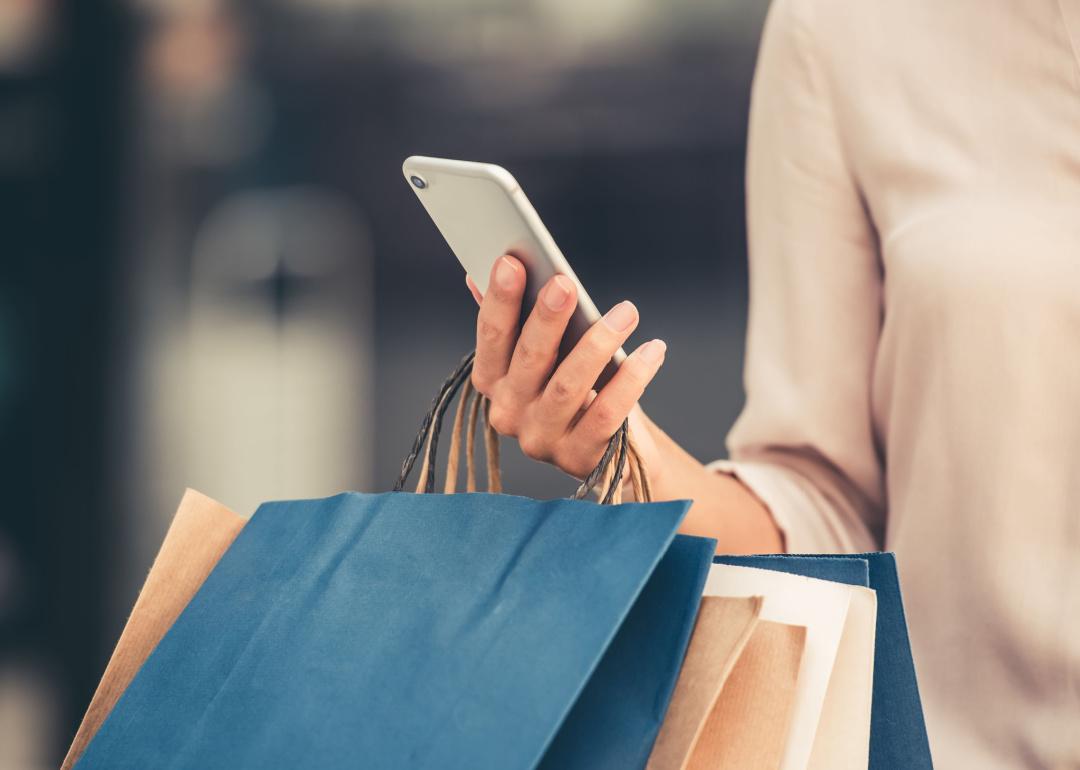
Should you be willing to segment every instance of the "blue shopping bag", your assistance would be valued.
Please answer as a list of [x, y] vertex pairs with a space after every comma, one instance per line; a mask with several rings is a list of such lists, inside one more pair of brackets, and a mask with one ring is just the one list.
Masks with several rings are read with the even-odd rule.
[[659, 564], [544, 757], [540, 767], [544, 770], [568, 770], [594, 768], [644, 768], [647, 762], [667, 710], [697, 616], [698, 607], [716, 545], [716, 540], [678, 535]]
[[714, 562], [773, 570], [873, 588], [877, 595], [877, 609], [869, 770], [890, 770], [901, 767], [912, 770], [929, 770], [933, 767], [903, 606], [895, 555], [886, 553], [810, 555], [717, 556]]
[[[424, 768], [643, 767], [667, 707], [691, 630], [716, 542], [674, 535], [688, 502], [599, 504], [580, 499], [543, 501], [486, 493], [442, 495], [395, 492], [263, 503], [130, 684], [78, 763], [77, 768]], [[610, 500], [630, 454], [625, 425], [584, 487], [609, 473], [604, 498]], [[425, 450], [429, 472], [443, 414], [456, 387], [441, 390], [410, 456]]]

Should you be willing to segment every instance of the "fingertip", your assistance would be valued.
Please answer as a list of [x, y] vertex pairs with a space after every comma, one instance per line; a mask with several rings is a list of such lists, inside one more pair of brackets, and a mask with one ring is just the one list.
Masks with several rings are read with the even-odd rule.
[[575, 287], [572, 281], [563, 275], [555, 275], [548, 283], [541, 292], [541, 300], [550, 311], [557, 313], [567, 308], [571, 302], [576, 302], [576, 294]]
[[654, 339], [645, 343], [638, 348], [635, 353], [642, 361], [649, 365], [657, 368], [662, 365], [666, 357], [667, 343], [660, 339]]
[[495, 286], [503, 291], [512, 292], [524, 287], [525, 269], [521, 262], [511, 255], [502, 255], [495, 263], [492, 269], [491, 278]]
[[482, 303], [483, 296], [474, 282], [469, 275], [466, 274], [466, 284], [472, 296], [478, 305]]
[[603, 316], [603, 322], [613, 331], [617, 333], [629, 332], [639, 321], [639, 313], [634, 303], [628, 300], [624, 300], [613, 307]]

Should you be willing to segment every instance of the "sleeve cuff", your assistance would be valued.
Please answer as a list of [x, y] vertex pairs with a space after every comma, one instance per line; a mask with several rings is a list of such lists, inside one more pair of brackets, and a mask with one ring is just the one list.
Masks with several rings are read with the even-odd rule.
[[783, 535], [786, 551], [790, 553], [857, 553], [880, 550], [874, 538], [864, 525], [850, 521], [850, 517], [843, 516], [811, 482], [796, 471], [774, 464], [724, 460], [718, 460], [706, 466], [709, 471], [729, 474], [744, 484], [763, 502]]

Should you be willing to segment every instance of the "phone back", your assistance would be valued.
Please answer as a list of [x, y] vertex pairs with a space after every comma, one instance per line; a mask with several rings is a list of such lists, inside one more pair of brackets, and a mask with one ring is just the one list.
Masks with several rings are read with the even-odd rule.
[[[510, 172], [496, 165], [418, 156], [412, 156], [403, 163], [403, 172], [412, 189], [460, 262], [481, 292], [486, 292], [491, 268], [501, 255], [510, 254], [518, 258], [526, 268], [527, 278], [523, 315], [530, 311], [543, 285], [557, 273], [574, 280], [578, 291], [578, 307], [570, 322], [560, 350], [560, 360], [601, 315]], [[615, 371], [611, 365], [598, 381], [598, 385], [605, 383]], [[626, 354], [619, 350], [614, 361], [619, 364]]]
[[[514, 179], [502, 168], [488, 164], [419, 157], [411, 157], [404, 163], [403, 170], [418, 198], [471, 278], [482, 292], [486, 291], [490, 271], [496, 259], [504, 254], [512, 254], [522, 260], [530, 276], [542, 286], [554, 273], [556, 264], [565, 260], [540, 222], [531, 222], [516, 199], [524, 196]], [[425, 186], [417, 187], [412, 178], [419, 178]], [[538, 223], [542, 232], [536, 232]]]

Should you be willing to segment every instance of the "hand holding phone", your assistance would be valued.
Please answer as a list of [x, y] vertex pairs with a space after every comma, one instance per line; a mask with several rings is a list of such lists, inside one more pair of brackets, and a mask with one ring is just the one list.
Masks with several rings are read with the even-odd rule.
[[[477, 321], [477, 351], [472, 381], [491, 401], [489, 420], [500, 434], [517, 437], [524, 455], [553, 464], [580, 479], [596, 464], [609, 439], [635, 407], [645, 389], [662, 364], [667, 346], [660, 340], [649, 341], [630, 354], [608, 382], [597, 392], [590, 387], [618, 348], [639, 324], [638, 311], [630, 301], [619, 302], [588, 330], [560, 363], [556, 364], [559, 343], [577, 303], [574, 285], [560, 276], [553, 277], [539, 292], [538, 300], [522, 326], [519, 321], [525, 286], [524, 266], [511, 255], [496, 261], [480, 305]], [[638, 414], [630, 420], [647, 463], [656, 456], [652, 440]]]
[[525, 455], [554, 464], [579, 478], [593, 468], [609, 439], [633, 408], [663, 362], [666, 346], [660, 339], [647, 342], [627, 357], [620, 348], [639, 323], [637, 308], [625, 300], [601, 316], [514, 179], [506, 170], [486, 164], [413, 157], [402, 166], [405, 176], [468, 273], [480, 297], [473, 383], [491, 400], [490, 421], [498, 432], [517, 437]]

